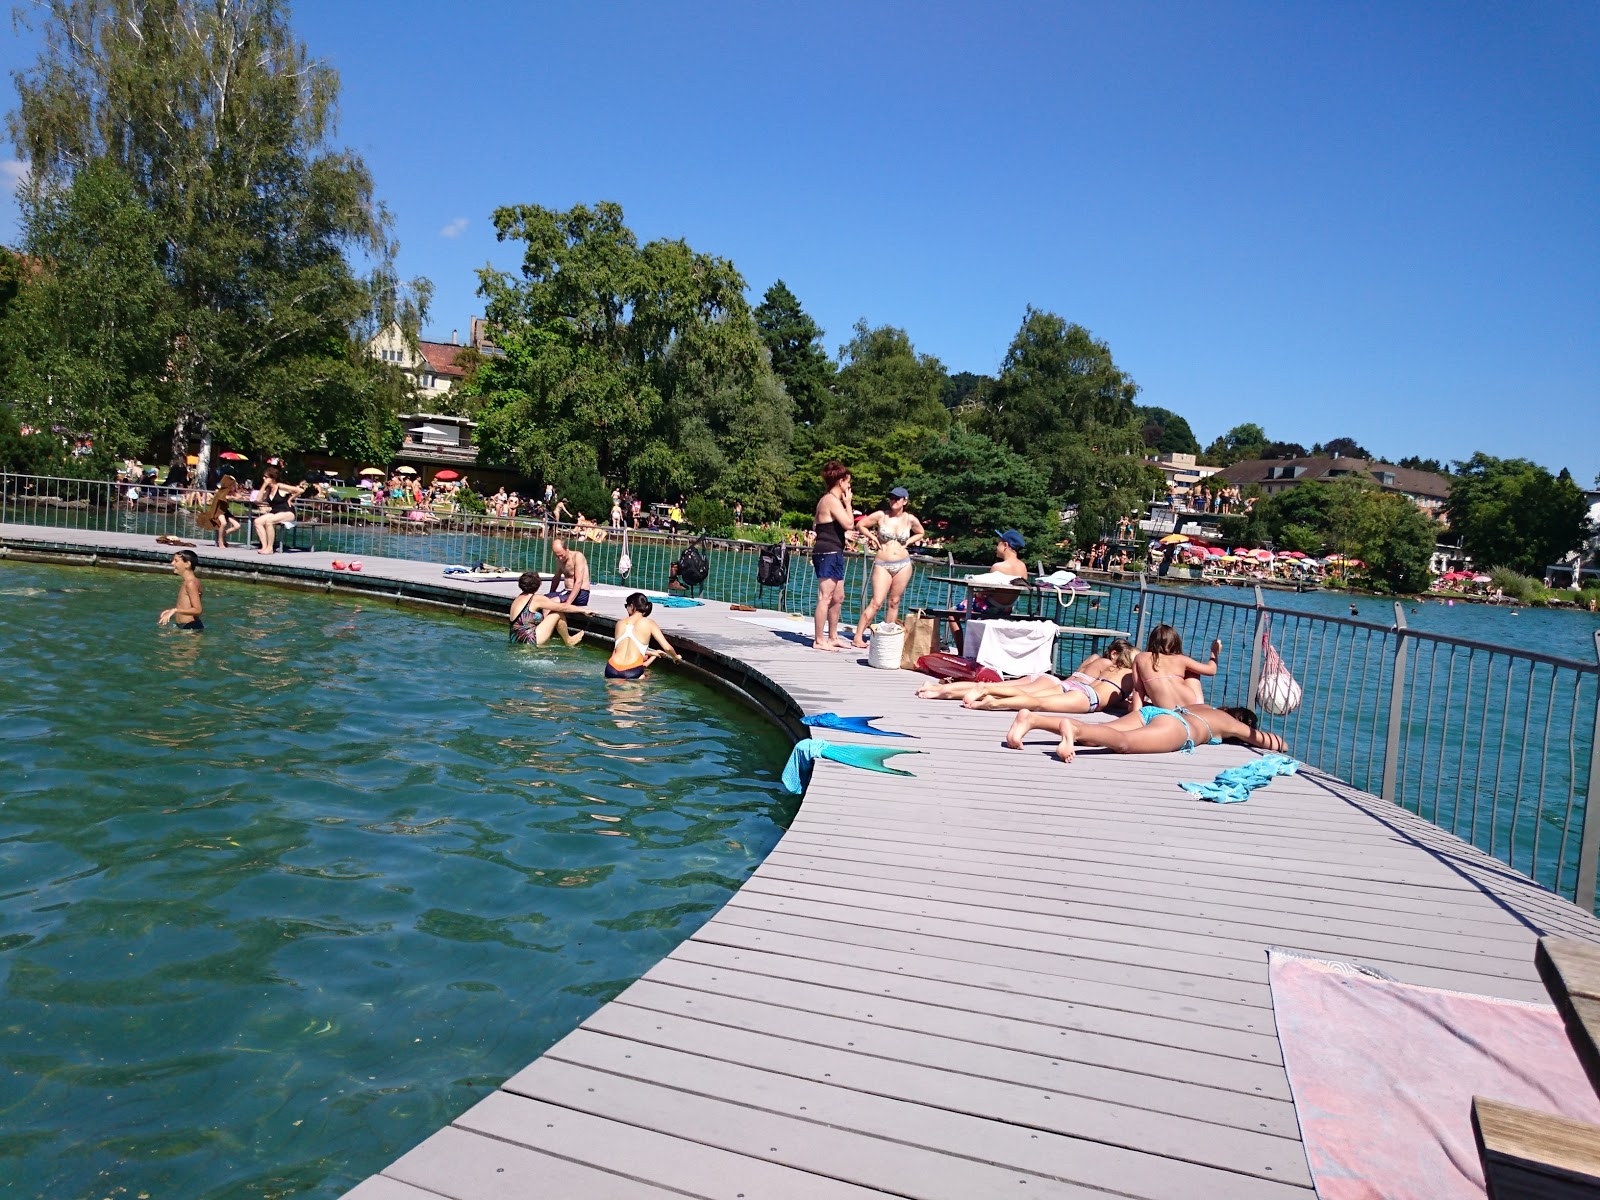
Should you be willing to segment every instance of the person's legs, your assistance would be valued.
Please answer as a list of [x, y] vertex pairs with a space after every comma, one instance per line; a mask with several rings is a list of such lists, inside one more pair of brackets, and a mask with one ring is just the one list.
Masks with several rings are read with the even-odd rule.
[[1183, 718], [1167, 715], [1154, 718], [1147, 725], [1137, 712], [1107, 723], [1089, 723], [1078, 721], [1069, 716], [1047, 717], [1023, 710], [1014, 721], [1006, 736], [1005, 743], [1010, 748], [1021, 749], [1023, 736], [1035, 729], [1046, 729], [1057, 733], [1061, 740], [1055, 752], [1063, 761], [1071, 761], [1077, 745], [1100, 747], [1119, 754], [1142, 754], [1174, 752], [1183, 748], [1190, 740], [1190, 730]]
[[872, 570], [872, 595], [866, 606], [862, 609], [857, 625], [856, 633], [852, 645], [858, 649], [867, 649], [867, 644], [864, 635], [884, 602], [890, 590], [891, 580], [888, 571], [875, 565]]
[[253, 523], [259, 547], [258, 553], [269, 555], [272, 551], [271, 514], [267, 514], [255, 518]]
[[908, 566], [894, 574], [891, 578], [887, 604], [887, 622], [899, 625], [899, 616], [900, 602], [910, 582], [914, 571], [913, 567]]
[[915, 694], [922, 698], [949, 700], [964, 700], [970, 696], [981, 693], [987, 685], [967, 680], [954, 680], [956, 681], [931, 682], [919, 688]]
[[845, 597], [845, 586], [842, 578], [835, 581], [828, 612], [828, 625], [831, 630], [831, 644], [836, 648], [841, 649], [847, 644], [840, 631], [843, 605]]
[[988, 694], [965, 702], [967, 708], [995, 711], [1019, 711], [1025, 709], [1054, 714], [1086, 714], [1092, 711], [1087, 698], [1077, 690], [1064, 692], [1058, 687], [1053, 687], [1049, 692], [1044, 693], [1021, 690], [1008, 695], [1000, 695], [991, 690]]
[[819, 576], [817, 602], [814, 617], [814, 636], [813, 647], [818, 650], [831, 651], [835, 650], [826, 634], [826, 625], [829, 613], [834, 585], [833, 580]]

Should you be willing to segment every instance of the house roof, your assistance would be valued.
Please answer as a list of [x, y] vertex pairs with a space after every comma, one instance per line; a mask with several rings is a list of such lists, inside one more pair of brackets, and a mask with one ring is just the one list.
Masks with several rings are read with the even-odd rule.
[[464, 378], [466, 372], [455, 364], [456, 355], [465, 347], [452, 343], [447, 343], [418, 340], [418, 349], [434, 373], [442, 377], [457, 379]]
[[1286, 459], [1242, 461], [1224, 469], [1220, 474], [1236, 485], [1267, 483], [1270, 474], [1286, 467], [1302, 467], [1295, 477], [1295, 482], [1324, 481], [1342, 474], [1363, 473], [1375, 476], [1380, 472], [1391, 473], [1394, 482], [1382, 485], [1385, 489], [1440, 500], [1447, 498], [1449, 491], [1449, 479], [1445, 476], [1377, 461], [1323, 455]]

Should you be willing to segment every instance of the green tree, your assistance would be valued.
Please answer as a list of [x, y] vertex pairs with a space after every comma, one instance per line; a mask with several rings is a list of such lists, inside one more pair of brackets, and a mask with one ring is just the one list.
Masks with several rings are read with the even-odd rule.
[[1313, 453], [1337, 457], [1355, 458], [1370, 460], [1374, 458], [1372, 454], [1352, 438], [1340, 437], [1314, 447]]
[[1204, 459], [1209, 465], [1228, 466], [1236, 462], [1256, 460], [1262, 457], [1269, 441], [1265, 431], [1259, 424], [1245, 423], [1236, 426], [1207, 446]]
[[153, 431], [171, 418], [170, 394], [162, 378], [173, 338], [172, 295], [160, 266], [161, 239], [153, 214], [140, 202], [126, 176], [106, 159], [87, 164], [68, 184], [37, 196], [26, 212], [26, 240], [39, 266], [7, 307], [0, 334], [6, 348], [8, 391], [22, 413], [36, 424], [61, 425], [75, 435], [91, 436], [96, 447], [115, 457], [143, 453]]
[[[43, 4], [44, 50], [33, 68], [15, 75], [20, 103], [9, 122], [13, 142], [27, 157], [31, 172], [24, 211], [54, 204], [82, 170], [105, 160], [121, 171], [155, 223], [172, 327], [159, 386], [174, 417], [174, 458], [190, 437], [200, 437], [204, 461], [214, 433], [267, 449], [286, 450], [326, 402], [329, 380], [351, 366], [348, 342], [394, 275], [388, 213], [374, 199], [371, 177], [359, 156], [332, 144], [339, 83], [332, 67], [313, 61], [292, 33], [286, 0], [48, 0]], [[353, 251], [378, 264], [369, 280], [357, 279], [346, 256]]]
[[1202, 450], [1186, 419], [1168, 409], [1152, 406], [1141, 406], [1136, 409], [1136, 414], [1141, 421], [1141, 435], [1147, 448], [1158, 453], [1183, 453], [1199, 455]]
[[1270, 442], [1262, 450], [1261, 457], [1265, 459], [1290, 459], [1306, 457], [1308, 453], [1305, 447], [1299, 443], [1289, 442]]
[[855, 324], [850, 342], [840, 348], [840, 366], [835, 389], [838, 397], [818, 426], [821, 433], [852, 444], [870, 445], [891, 431], [913, 442], [919, 452], [947, 429], [951, 419], [942, 401], [947, 375], [938, 358], [917, 353], [906, 331], [889, 326], [871, 327], [863, 318]]
[[823, 331], [803, 309], [798, 299], [780, 278], [768, 289], [754, 314], [757, 327], [770, 356], [772, 369], [793, 402], [796, 420], [809, 424], [819, 419], [828, 405], [835, 368], [822, 344]]
[[1558, 476], [1526, 459], [1501, 459], [1478, 452], [1468, 460], [1457, 463], [1445, 509], [1450, 527], [1459, 534], [1464, 550], [1482, 567], [1504, 567], [1533, 576], [1543, 575], [1546, 566], [1579, 546], [1590, 533], [1587, 499], [1565, 469]]
[[1445, 475], [1449, 474], [1447, 466], [1439, 460], [1434, 458], [1424, 458], [1416, 456], [1407, 456], [1397, 460], [1396, 465], [1405, 468]]
[[988, 438], [954, 427], [929, 447], [918, 470], [905, 483], [912, 496], [912, 506], [924, 523], [952, 540], [955, 554], [975, 562], [993, 551], [994, 531], [1015, 528], [1028, 540], [1028, 560], [1047, 559], [1062, 532], [1044, 476], [1026, 460]]
[[954, 410], [968, 403], [980, 403], [988, 388], [994, 383], [993, 377], [969, 372], [958, 372], [948, 376], [941, 398], [947, 408]]
[[480, 417], [479, 451], [488, 461], [508, 461], [534, 477], [557, 477], [576, 454], [612, 483], [628, 482], [646, 497], [700, 490], [717, 499], [742, 499], [752, 517], [776, 516], [789, 467], [793, 406], [777, 380], [733, 264], [672, 239], [639, 245], [618, 204], [604, 202], [562, 212], [533, 205], [499, 208], [493, 216], [499, 239], [524, 243], [520, 278], [489, 269], [480, 272], [480, 293], [487, 298], [487, 317], [502, 355], [485, 360], [466, 389]]

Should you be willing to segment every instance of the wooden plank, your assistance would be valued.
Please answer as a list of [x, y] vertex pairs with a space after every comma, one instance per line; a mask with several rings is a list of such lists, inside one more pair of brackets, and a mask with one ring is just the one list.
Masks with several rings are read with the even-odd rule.
[[1475, 1096], [1472, 1107], [1473, 1127], [1490, 1200], [1600, 1200], [1600, 1127]]
[[1536, 965], [1548, 993], [1563, 1017], [1568, 1035], [1593, 1088], [1600, 1093], [1600, 947], [1563, 939], [1541, 937], [1536, 947]]
[[349, 1191], [344, 1193], [345, 1200], [438, 1200], [439, 1193], [423, 1190], [406, 1183], [381, 1175], [377, 1175], [368, 1178]]
[[[594, 1034], [581, 1029], [550, 1048], [546, 1059], [797, 1117], [903, 1143], [944, 1157], [994, 1164], [1043, 1179], [1109, 1189], [1140, 1198], [1216, 1194], [1277, 1200], [1304, 1189], [1233, 1171], [1224, 1171], [1049, 1132], [1040, 1128], [983, 1119], [963, 1113], [768, 1072], [755, 1068]], [[953, 1075], [948, 1099], [958, 1099], [965, 1080]]]
[[[945, 1064], [934, 1065], [868, 1053], [863, 1046], [835, 1047], [810, 1044], [798, 1055], [791, 1040], [762, 1030], [741, 1029], [701, 1019], [615, 1004], [594, 1015], [583, 1028], [616, 1038], [842, 1088], [855, 1093], [911, 1101], [944, 1111], [1043, 1130], [1161, 1156], [1309, 1186], [1310, 1180], [1298, 1139], [1156, 1110], [1146, 1105], [1111, 1102], [1103, 1096], [1084, 1097], [1071, 1088], [1071, 1067], [1062, 1065], [1060, 1087], [1025, 1084], [968, 1073]], [[1228, 1095], [1215, 1092], [1213, 1103], [1226, 1106]]]
[[587, 1200], [663, 1200], [682, 1195], [660, 1187], [454, 1127], [448, 1127], [437, 1132], [389, 1166], [383, 1174], [432, 1194], [463, 1200], [539, 1200], [582, 1196]]
[[880, 1193], [811, 1173], [543, 1102], [500, 1090], [455, 1119], [458, 1127], [697, 1196], [709, 1197], [760, 1196], [769, 1200], [858, 1200]]

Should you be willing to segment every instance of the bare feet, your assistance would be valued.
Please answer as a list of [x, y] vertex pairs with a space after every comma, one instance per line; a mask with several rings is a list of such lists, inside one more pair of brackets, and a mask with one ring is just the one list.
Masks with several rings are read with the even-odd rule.
[[563, 640], [567, 646], [575, 646], [582, 642], [586, 635], [586, 631], [581, 631], [571, 634], [563, 634]]
[[273, 552], [269, 549], [261, 549], [256, 552], [260, 555], [269, 555]]
[[984, 692], [969, 694], [962, 702], [963, 707], [974, 710], [994, 710], [999, 707], [994, 698]]
[[829, 642], [813, 641], [812, 648], [819, 651], [830, 652], [839, 652], [839, 647]]
[[867, 642], [856, 639], [849, 643], [852, 648], [859, 650], [865, 650], [869, 649], [869, 645]]
[[1075, 746], [1071, 721], [1063, 719], [1061, 726], [1061, 739], [1054, 753], [1064, 763], [1069, 763], [1073, 760], [1075, 753]]
[[1023, 738], [1034, 728], [1033, 715], [1029, 710], [1024, 709], [1018, 712], [1005, 736], [1004, 743], [1008, 748], [1019, 750], [1023, 748]]

